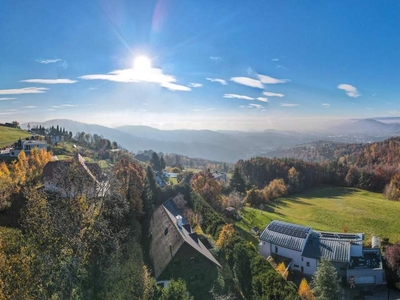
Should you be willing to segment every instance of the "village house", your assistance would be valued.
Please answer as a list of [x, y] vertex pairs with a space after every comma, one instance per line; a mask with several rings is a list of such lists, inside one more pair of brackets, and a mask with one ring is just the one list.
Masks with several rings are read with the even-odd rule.
[[19, 141], [15, 143], [14, 147], [9, 150], [9, 156], [14, 157], [18, 157], [19, 153], [22, 151], [24, 151], [26, 155], [29, 155], [30, 151], [34, 149], [35, 148], [39, 150], [43, 149], [47, 152], [47, 145], [46, 141], [32, 139], [28, 139], [26, 140], [19, 140]]
[[369, 284], [374, 285], [386, 284], [385, 275], [382, 265], [382, 258], [379, 245], [375, 245], [375, 248], [363, 248], [364, 234], [360, 233], [351, 234], [347, 233], [338, 233], [322, 232], [313, 230], [309, 227], [287, 223], [275, 220], [270, 223], [260, 235], [259, 253], [267, 258], [270, 256], [281, 257], [289, 259], [288, 269], [309, 275], [313, 275], [316, 271], [319, 263], [321, 259], [328, 259], [337, 270], [340, 277], [352, 284], [359, 285]]
[[[81, 190], [78, 192], [85, 192], [84, 190], [89, 188], [96, 189], [90, 192], [100, 195], [104, 192], [104, 188], [106, 183], [106, 178], [103, 178], [101, 169], [97, 163], [87, 163], [83, 157], [78, 153], [76, 153], [73, 159], [57, 161], [52, 161], [47, 163], [43, 170], [44, 191], [54, 193], [62, 191], [63, 196], [67, 196], [65, 193], [65, 187], [61, 188], [59, 183], [65, 183], [63, 176], [66, 176], [65, 172], [74, 164], [78, 167], [75, 170], [80, 174], [74, 177], [77, 179], [71, 179], [71, 182], [68, 182], [68, 188], [71, 193], [71, 197], [75, 195], [75, 190], [69, 185], [73, 184], [76, 188]], [[90, 186], [85, 183], [86, 180], [92, 183]]]
[[222, 172], [215, 171], [211, 173], [213, 177], [217, 182], [218, 180], [221, 184], [225, 185], [229, 184], [229, 180], [227, 174]]
[[182, 278], [189, 284], [189, 288], [203, 286], [201, 285], [211, 284], [218, 274], [217, 268], [221, 266], [212, 254], [202, 242], [197, 234], [193, 230], [172, 199], [166, 201], [155, 210], [152, 216], [150, 226], [150, 251], [149, 255], [153, 266], [154, 275], [158, 282], [166, 283], [172, 278]]

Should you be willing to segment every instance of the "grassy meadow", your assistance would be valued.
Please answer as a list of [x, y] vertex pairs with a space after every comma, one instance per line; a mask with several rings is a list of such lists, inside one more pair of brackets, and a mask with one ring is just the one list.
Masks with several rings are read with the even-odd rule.
[[335, 187], [327, 186], [322, 186], [300, 194], [278, 199], [267, 205], [262, 209], [245, 208], [242, 214], [243, 219], [236, 224], [247, 232], [252, 227], [257, 226], [262, 230], [267, 224], [273, 220], [279, 220], [309, 226], [316, 230], [325, 231], [342, 232], [345, 227], [348, 232], [365, 233], [367, 241], [375, 234], [381, 238], [389, 238], [391, 243], [400, 240], [400, 202], [390, 201], [386, 199], [380, 194], [354, 188]]
[[18, 141], [19, 138], [23, 139], [24, 138], [29, 137], [32, 135], [27, 132], [23, 130], [1, 126], [0, 127], [0, 148], [11, 145], [12, 144], [17, 141]]

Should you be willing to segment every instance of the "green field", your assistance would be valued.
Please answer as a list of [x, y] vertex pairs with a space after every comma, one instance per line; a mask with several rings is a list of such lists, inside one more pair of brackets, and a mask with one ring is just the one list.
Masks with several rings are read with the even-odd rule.
[[32, 135], [27, 132], [19, 129], [11, 128], [0, 126], [0, 148], [11, 145], [12, 144], [17, 141], [20, 137], [22, 139], [31, 136]]
[[353, 188], [348, 188], [323, 186], [298, 195], [275, 200], [270, 204], [265, 206], [263, 210], [251, 208], [245, 208], [242, 214], [243, 218], [237, 225], [247, 231], [254, 226], [264, 229], [267, 224], [273, 220], [279, 220], [309, 226], [316, 230], [338, 232], [342, 232], [345, 226], [348, 232], [365, 233], [366, 239], [370, 239], [373, 235], [377, 235], [381, 238], [389, 238], [392, 243], [400, 239], [400, 202], [385, 200], [381, 194]]

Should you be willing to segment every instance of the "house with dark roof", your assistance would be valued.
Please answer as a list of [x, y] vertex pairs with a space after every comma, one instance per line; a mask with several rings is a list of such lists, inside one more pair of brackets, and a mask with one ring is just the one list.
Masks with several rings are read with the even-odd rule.
[[345, 278], [355, 284], [386, 284], [384, 272], [382, 265], [381, 253], [379, 247], [371, 249], [363, 248], [364, 233], [351, 234], [347, 233], [336, 233], [315, 231], [309, 227], [274, 220], [270, 223], [260, 235], [259, 251], [264, 257], [275, 256], [280, 256], [291, 260], [290, 261], [288, 268], [294, 271], [298, 271], [305, 274], [312, 275], [316, 272], [319, 263], [321, 259], [328, 259], [337, 270], [340, 277]]
[[198, 235], [193, 230], [172, 199], [166, 201], [155, 210], [152, 216], [150, 224], [150, 250], [149, 254], [153, 267], [154, 275], [158, 281], [165, 281], [174, 278], [182, 278], [188, 283], [189, 288], [210, 283], [216, 278], [218, 272], [217, 270], [221, 265], [202, 242]]
[[[76, 166], [73, 172], [77, 172], [76, 176], [69, 181], [67, 185], [74, 185], [74, 187], [70, 186], [66, 187], [74, 194], [73, 187], [77, 191], [81, 185], [83, 189], [93, 189], [93, 193], [100, 195], [103, 191], [106, 183], [106, 179], [103, 175], [101, 169], [97, 163], [89, 163], [78, 153], [76, 153], [73, 159], [53, 161], [47, 163], [43, 170], [44, 191], [56, 193], [60, 191], [60, 184], [66, 185], [65, 177], [68, 175], [64, 172], [69, 172], [71, 167]], [[89, 187], [88, 182], [93, 183]]]
[[213, 177], [217, 182], [218, 180], [221, 184], [225, 185], [229, 184], [229, 180], [227, 174], [223, 172], [214, 171], [211, 173]]

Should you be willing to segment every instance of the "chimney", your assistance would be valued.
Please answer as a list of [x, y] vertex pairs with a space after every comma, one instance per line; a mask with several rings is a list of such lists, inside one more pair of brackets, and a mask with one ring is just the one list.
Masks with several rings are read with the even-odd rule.
[[181, 215], [177, 215], [176, 218], [178, 227], [181, 228], [182, 226], [182, 216]]

